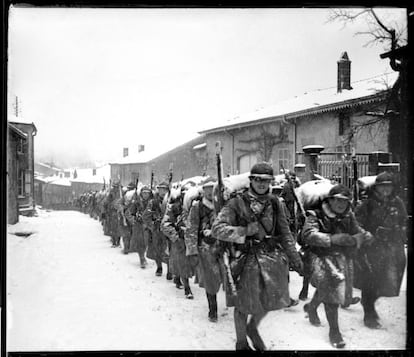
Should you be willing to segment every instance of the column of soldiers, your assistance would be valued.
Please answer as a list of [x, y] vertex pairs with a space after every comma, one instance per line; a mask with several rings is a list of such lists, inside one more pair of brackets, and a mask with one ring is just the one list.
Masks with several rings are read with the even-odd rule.
[[[407, 215], [404, 204], [396, 194], [392, 174], [380, 173], [366, 200], [352, 205], [352, 194], [348, 188], [339, 184], [332, 185], [327, 195], [321, 197], [318, 205], [304, 212], [294, 192], [298, 181], [294, 176], [289, 177], [287, 189], [272, 191], [271, 186], [274, 176], [272, 167], [266, 163], [258, 163], [251, 168], [248, 187], [231, 195], [219, 212], [214, 206], [215, 179], [209, 178], [200, 184], [199, 195], [185, 208], [182, 201], [192, 185], [184, 185], [172, 192], [168, 182], [159, 183], [154, 193], [147, 185], [137, 191], [137, 183], [130, 183], [123, 192], [118, 184], [113, 184], [111, 188], [96, 195], [96, 210], [104, 228], [104, 233], [111, 236], [112, 246], [118, 248], [122, 236], [125, 255], [132, 252], [138, 253], [140, 268], [147, 268], [146, 257], [156, 262], [155, 276], [163, 276], [163, 263], [167, 266], [166, 279], [173, 280], [177, 289], [184, 289], [185, 298], [194, 299], [189, 280], [195, 276], [195, 282], [205, 289], [208, 308], [207, 318], [212, 322], [218, 322], [217, 294], [223, 284], [227, 307], [234, 307], [234, 322], [236, 337], [236, 350], [265, 350], [266, 346], [259, 333], [258, 326], [268, 312], [296, 305], [289, 295], [289, 269], [308, 279], [315, 290], [313, 297], [303, 308], [313, 326], [321, 326], [317, 308], [323, 303], [329, 327], [329, 339], [333, 347], [344, 348], [345, 342], [339, 328], [339, 306], [346, 307], [360, 300], [352, 297], [352, 287], [362, 290], [363, 321], [366, 327], [376, 329], [381, 327], [379, 316], [375, 308], [375, 302], [380, 297], [398, 296], [406, 263], [404, 249]], [[305, 252], [301, 256], [296, 249], [297, 237]]]

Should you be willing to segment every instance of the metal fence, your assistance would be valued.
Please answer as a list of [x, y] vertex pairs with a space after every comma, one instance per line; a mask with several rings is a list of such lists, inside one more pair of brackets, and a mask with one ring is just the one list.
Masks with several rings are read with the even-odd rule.
[[[320, 153], [318, 157], [318, 164], [317, 173], [325, 178], [333, 180], [346, 186], [352, 189], [354, 181], [353, 163], [351, 155], [346, 153]], [[369, 175], [369, 154], [356, 154], [357, 166], [357, 171], [358, 177], [366, 176]], [[297, 157], [297, 161], [303, 163], [303, 155], [299, 154]]]

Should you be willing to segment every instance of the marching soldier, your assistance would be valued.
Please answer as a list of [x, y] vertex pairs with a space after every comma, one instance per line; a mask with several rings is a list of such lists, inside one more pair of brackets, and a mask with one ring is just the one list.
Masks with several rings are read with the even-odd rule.
[[183, 209], [183, 198], [185, 189], [185, 185], [181, 189], [181, 193], [177, 198], [170, 197], [170, 202], [167, 207], [166, 212], [161, 223], [161, 229], [171, 242], [171, 245], [169, 261], [172, 274], [175, 275], [174, 281], [178, 289], [182, 288], [182, 283], [184, 286], [184, 294], [187, 299], [194, 299], [189, 283], [189, 278], [193, 276], [195, 267], [191, 264], [191, 260], [186, 255], [186, 248], [184, 238], [184, 234], [186, 227], [185, 222], [188, 214]]
[[144, 223], [142, 217], [152, 193], [151, 189], [147, 186], [143, 186], [140, 191], [139, 195], [134, 196], [135, 198], [131, 203], [126, 210], [125, 214], [128, 220], [132, 226], [132, 230], [130, 248], [130, 252], [137, 252], [139, 256], [140, 262], [140, 266], [143, 270], [146, 267], [147, 263], [145, 256], [147, 245], [146, 237], [144, 231], [145, 230]]
[[135, 189], [135, 186], [133, 182], [130, 182], [126, 188], [126, 190], [123, 194], [123, 196], [120, 200], [118, 208], [120, 233], [122, 237], [124, 249], [123, 251], [124, 255], [129, 253], [131, 237], [132, 233], [132, 225], [127, 219], [125, 214], [128, 207], [132, 200], [133, 196], [131, 191]]
[[289, 227], [295, 240], [297, 233], [300, 219], [303, 218], [302, 224], [305, 218], [301, 216], [300, 209], [297, 208], [297, 200], [294, 189], [300, 186], [300, 182], [295, 173], [286, 172], [285, 175], [287, 182], [283, 186], [280, 196], [283, 199], [287, 209], [287, 218], [289, 225]]
[[395, 187], [392, 174], [383, 172], [377, 176], [374, 187], [367, 198], [356, 209], [356, 216], [362, 227], [374, 235], [373, 243], [359, 252], [355, 261], [355, 287], [360, 288], [362, 295], [361, 301], [364, 311], [364, 323], [367, 327], [376, 329], [381, 327], [375, 307], [376, 300], [380, 297], [389, 297], [398, 296], [400, 289], [406, 263], [404, 248], [406, 236], [407, 213], [403, 201], [394, 193]]
[[187, 256], [194, 257], [198, 257], [199, 285], [205, 288], [209, 308], [208, 319], [212, 322], [217, 322], [217, 293], [222, 282], [221, 266], [219, 258], [220, 254], [220, 249], [219, 242], [211, 235], [211, 227], [215, 218], [213, 200], [213, 195], [214, 179], [208, 179], [203, 184], [203, 196], [201, 200], [194, 200], [190, 209], [187, 224], [187, 228], [185, 234], [186, 252]]
[[344, 304], [346, 292], [352, 288], [353, 281], [352, 270], [352, 259], [355, 249], [368, 242], [373, 237], [359, 226], [351, 209], [351, 192], [344, 185], [335, 185], [330, 190], [327, 198], [323, 200], [320, 208], [308, 211], [302, 234], [302, 240], [309, 248], [310, 261], [312, 266], [310, 280], [311, 284], [317, 289], [310, 303], [303, 306], [308, 315], [310, 323], [316, 326], [320, 325], [317, 309], [320, 303], [324, 303], [325, 311], [329, 326], [329, 338], [332, 345], [337, 348], [343, 348], [345, 344], [338, 325], [338, 308], [340, 304]]
[[151, 233], [149, 237], [147, 253], [147, 258], [155, 260], [157, 267], [155, 274], [157, 276], [162, 276], [162, 262], [167, 263], [167, 279], [171, 280], [171, 274], [169, 270], [168, 258], [166, 255], [167, 243], [167, 239], [160, 229], [161, 222], [166, 210], [166, 205], [164, 200], [169, 191], [169, 185], [165, 181], [156, 186], [157, 191], [153, 198], [149, 201], [143, 216], [143, 220]]
[[118, 224], [118, 213], [116, 204], [119, 197], [120, 196], [119, 191], [119, 184], [115, 182], [112, 186], [110, 191], [104, 202], [104, 207], [107, 226], [107, 232], [111, 239], [112, 243], [112, 247], [116, 247], [120, 246], [120, 236]]
[[[256, 350], [265, 350], [266, 347], [257, 329], [260, 322], [269, 311], [280, 309], [290, 305], [288, 286], [289, 265], [288, 258], [295, 270], [302, 274], [303, 264], [295, 248], [295, 243], [290, 231], [283, 209], [279, 200], [271, 195], [269, 191], [270, 184], [274, 177], [272, 167], [266, 163], [258, 163], [251, 168], [250, 177], [250, 187], [235, 197], [231, 198], [219, 213], [212, 227], [212, 235], [220, 240], [233, 243], [236, 250], [230, 263], [232, 276], [234, 280], [237, 295], [234, 301], [227, 301], [228, 306], [234, 305], [234, 318], [236, 333], [236, 350], [251, 349], [247, 340], [248, 336], [251, 340]], [[253, 315], [248, 323], [248, 315]]]

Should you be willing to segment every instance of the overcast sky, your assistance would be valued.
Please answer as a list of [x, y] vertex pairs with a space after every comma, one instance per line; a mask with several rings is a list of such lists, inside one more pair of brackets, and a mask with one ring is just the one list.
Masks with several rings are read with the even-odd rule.
[[[9, 15], [9, 119], [13, 119], [13, 99], [16, 94], [20, 102], [19, 118], [35, 123], [38, 131], [35, 141], [35, 158], [70, 165], [87, 160], [109, 161], [121, 157], [123, 147], [130, 147], [130, 151], [136, 151], [139, 144], [144, 144], [147, 150], [162, 152], [179, 145], [197, 136], [197, 131], [223, 124], [227, 119], [311, 90], [336, 86], [337, 61], [343, 51], [347, 51], [351, 62], [351, 81], [359, 80], [391, 71], [388, 61], [379, 59], [379, 54], [389, 49], [381, 46], [364, 47], [368, 37], [354, 35], [358, 31], [366, 31], [366, 23], [358, 21], [343, 28], [341, 23], [326, 23], [329, 9], [79, 9], [11, 8]], [[386, 9], [387, 15], [404, 24], [406, 13], [404, 9]]]

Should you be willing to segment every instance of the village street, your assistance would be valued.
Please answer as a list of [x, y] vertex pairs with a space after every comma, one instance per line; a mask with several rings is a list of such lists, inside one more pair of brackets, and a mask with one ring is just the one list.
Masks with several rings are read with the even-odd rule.
[[[156, 277], [154, 263], [150, 260], [147, 270], [139, 269], [137, 254], [122, 255], [120, 248], [112, 248], [108, 237], [103, 235], [100, 223], [87, 215], [74, 211], [39, 211], [38, 217], [20, 217], [20, 223], [8, 226], [7, 245], [7, 351], [149, 350], [234, 350], [235, 340], [233, 321], [233, 308], [226, 308], [223, 291], [219, 293], [218, 300], [219, 321], [211, 324], [207, 318], [207, 302], [204, 290], [191, 283], [195, 300], [185, 300], [183, 290], [176, 289], [174, 284], [165, 280], [165, 269], [162, 277]], [[349, 350], [368, 349], [404, 349], [406, 334], [406, 278], [399, 297], [379, 299], [377, 305], [383, 327], [379, 330], [370, 330], [362, 324], [362, 308], [360, 304], [339, 311], [339, 323]], [[303, 311], [303, 301], [298, 306], [269, 313], [259, 328], [269, 350], [332, 350], [328, 337], [328, 328], [323, 308], [318, 309], [323, 327], [312, 327]], [[290, 293], [292, 297], [297, 298], [301, 285], [301, 278], [295, 273], [291, 273]], [[27, 238], [15, 235], [16, 232], [34, 232]], [[354, 295], [359, 296], [361, 291], [355, 290]]]

